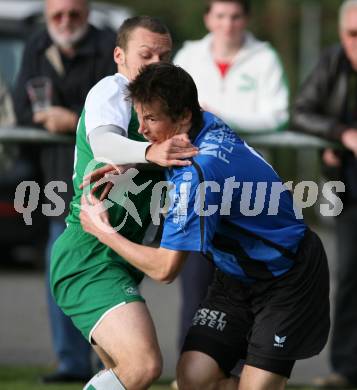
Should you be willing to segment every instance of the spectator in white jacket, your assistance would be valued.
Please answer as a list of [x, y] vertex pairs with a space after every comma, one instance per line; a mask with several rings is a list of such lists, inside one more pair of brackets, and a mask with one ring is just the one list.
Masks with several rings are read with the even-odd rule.
[[186, 42], [174, 59], [174, 63], [182, 67], [191, 74], [198, 88], [199, 100], [202, 107], [217, 114], [239, 132], [266, 131], [273, 131], [285, 126], [288, 119], [288, 89], [284, 77], [284, 72], [277, 54], [269, 43], [257, 40], [250, 32], [246, 30], [250, 8], [248, 0], [207, 0], [207, 5], [204, 17], [204, 22], [209, 33], [200, 40]]
[[[276, 53], [270, 44], [256, 39], [251, 33], [246, 30], [250, 11], [250, 0], [206, 0], [206, 8], [204, 16], [204, 22], [209, 33], [200, 40], [186, 42], [176, 55], [173, 62], [182, 67], [191, 75], [197, 85], [200, 105], [206, 110], [212, 112], [220, 117], [239, 133], [250, 132], [265, 132], [277, 130], [285, 127], [288, 120], [288, 89], [281, 63]], [[187, 331], [199, 303], [205, 295], [213, 274], [213, 266], [209, 263], [199, 259], [200, 255], [191, 253], [180, 275], [181, 291], [181, 303], [179, 333], [179, 347], [181, 347]]]

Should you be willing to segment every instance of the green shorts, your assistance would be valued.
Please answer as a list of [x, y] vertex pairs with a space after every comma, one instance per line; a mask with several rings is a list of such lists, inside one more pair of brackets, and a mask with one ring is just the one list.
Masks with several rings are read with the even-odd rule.
[[50, 279], [52, 293], [57, 303], [66, 315], [70, 317], [77, 328], [81, 331], [85, 338], [91, 342], [91, 335], [94, 329], [108, 312], [119, 305], [135, 301], [145, 301], [138, 290], [138, 286], [144, 275], [128, 263], [111, 249], [101, 243], [93, 236], [84, 232], [79, 224], [71, 224], [56, 241], [52, 249]]

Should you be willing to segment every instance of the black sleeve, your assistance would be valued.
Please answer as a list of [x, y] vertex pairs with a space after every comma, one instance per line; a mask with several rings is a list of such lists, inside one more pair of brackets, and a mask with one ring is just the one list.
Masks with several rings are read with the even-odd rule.
[[[92, 34], [95, 34], [96, 38], [95, 37], [96, 42], [97, 52], [94, 64], [94, 80], [92, 80], [93, 86], [103, 78], [107, 76], [112, 75], [117, 72], [117, 67], [114, 61], [113, 55], [114, 51], [116, 38], [116, 34], [112, 31], [108, 29], [100, 30], [92, 27]], [[77, 113], [80, 118], [83, 108], [83, 104], [71, 105], [71, 110]]]
[[340, 122], [338, 118], [328, 113], [325, 108], [329, 94], [329, 77], [330, 79], [329, 65], [330, 58], [326, 53], [320, 60], [318, 64], [303, 84], [298, 94], [292, 107], [291, 120], [291, 124], [294, 130], [322, 137], [331, 140], [340, 140], [341, 134], [348, 128], [345, 124]]
[[104, 76], [112, 75], [117, 72], [117, 66], [114, 60], [114, 52], [116, 36], [111, 30], [106, 29], [101, 31], [100, 32], [98, 41], [100, 53], [96, 61], [96, 82], [100, 81]]

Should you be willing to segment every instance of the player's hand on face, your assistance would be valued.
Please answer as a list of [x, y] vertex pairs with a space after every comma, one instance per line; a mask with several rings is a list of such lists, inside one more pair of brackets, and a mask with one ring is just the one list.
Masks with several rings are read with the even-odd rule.
[[47, 110], [38, 112], [33, 115], [33, 122], [40, 124], [45, 128], [51, 133], [65, 133], [74, 131], [76, 129], [78, 118], [77, 114], [73, 112], [66, 108], [58, 106], [51, 106]]
[[147, 150], [146, 155], [146, 159], [151, 162], [164, 167], [177, 166], [187, 166], [192, 164], [188, 159], [193, 157], [198, 154], [198, 148], [191, 144], [187, 134], [179, 134], [181, 135], [176, 135], [171, 138], [160, 143], [155, 143], [150, 146]]
[[120, 165], [116, 165], [108, 164], [104, 166], [93, 171], [84, 177], [82, 182], [79, 187], [83, 189], [94, 182], [94, 184], [90, 192], [93, 195], [99, 192], [99, 200], [102, 201], [107, 196], [114, 184], [111, 178], [114, 176], [119, 175], [125, 173], [129, 169], [135, 166], [134, 164]]
[[105, 241], [105, 237], [109, 234], [116, 233], [115, 229], [111, 226], [109, 219], [109, 215], [107, 210], [102, 202], [92, 194], [84, 194], [81, 199], [81, 203], [80, 220], [84, 231], [95, 236], [101, 241]]

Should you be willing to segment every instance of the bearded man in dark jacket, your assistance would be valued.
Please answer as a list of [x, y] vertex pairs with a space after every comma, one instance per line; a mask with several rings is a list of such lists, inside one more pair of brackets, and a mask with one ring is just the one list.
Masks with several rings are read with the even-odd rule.
[[[41, 149], [41, 157], [44, 185], [55, 180], [66, 184], [57, 191], [64, 191], [60, 195], [64, 202], [64, 208], [59, 215], [53, 215], [49, 222], [49, 237], [47, 245], [46, 266], [48, 271], [52, 244], [65, 228], [64, 218], [67, 216], [68, 206], [73, 194], [72, 181], [74, 153], [74, 142], [77, 123], [87, 95], [92, 86], [105, 76], [115, 73], [116, 68], [113, 58], [115, 43], [115, 34], [107, 30], [99, 30], [88, 23], [89, 9], [88, 0], [45, 0], [46, 28], [30, 37], [26, 45], [14, 95], [14, 102], [18, 125], [37, 126], [52, 134], [70, 134], [74, 137], [71, 145], [59, 144], [52, 144]], [[58, 359], [58, 371], [43, 377], [44, 382], [85, 382], [92, 376], [91, 359], [91, 347], [74, 326], [69, 318], [64, 315], [53, 299], [48, 288], [48, 297], [49, 313], [54, 349]], [[50, 80], [52, 93], [50, 107], [45, 110], [33, 112], [26, 88], [28, 81], [40, 77], [45, 77]], [[26, 152], [31, 153], [33, 158], [39, 154], [27, 147]]]

